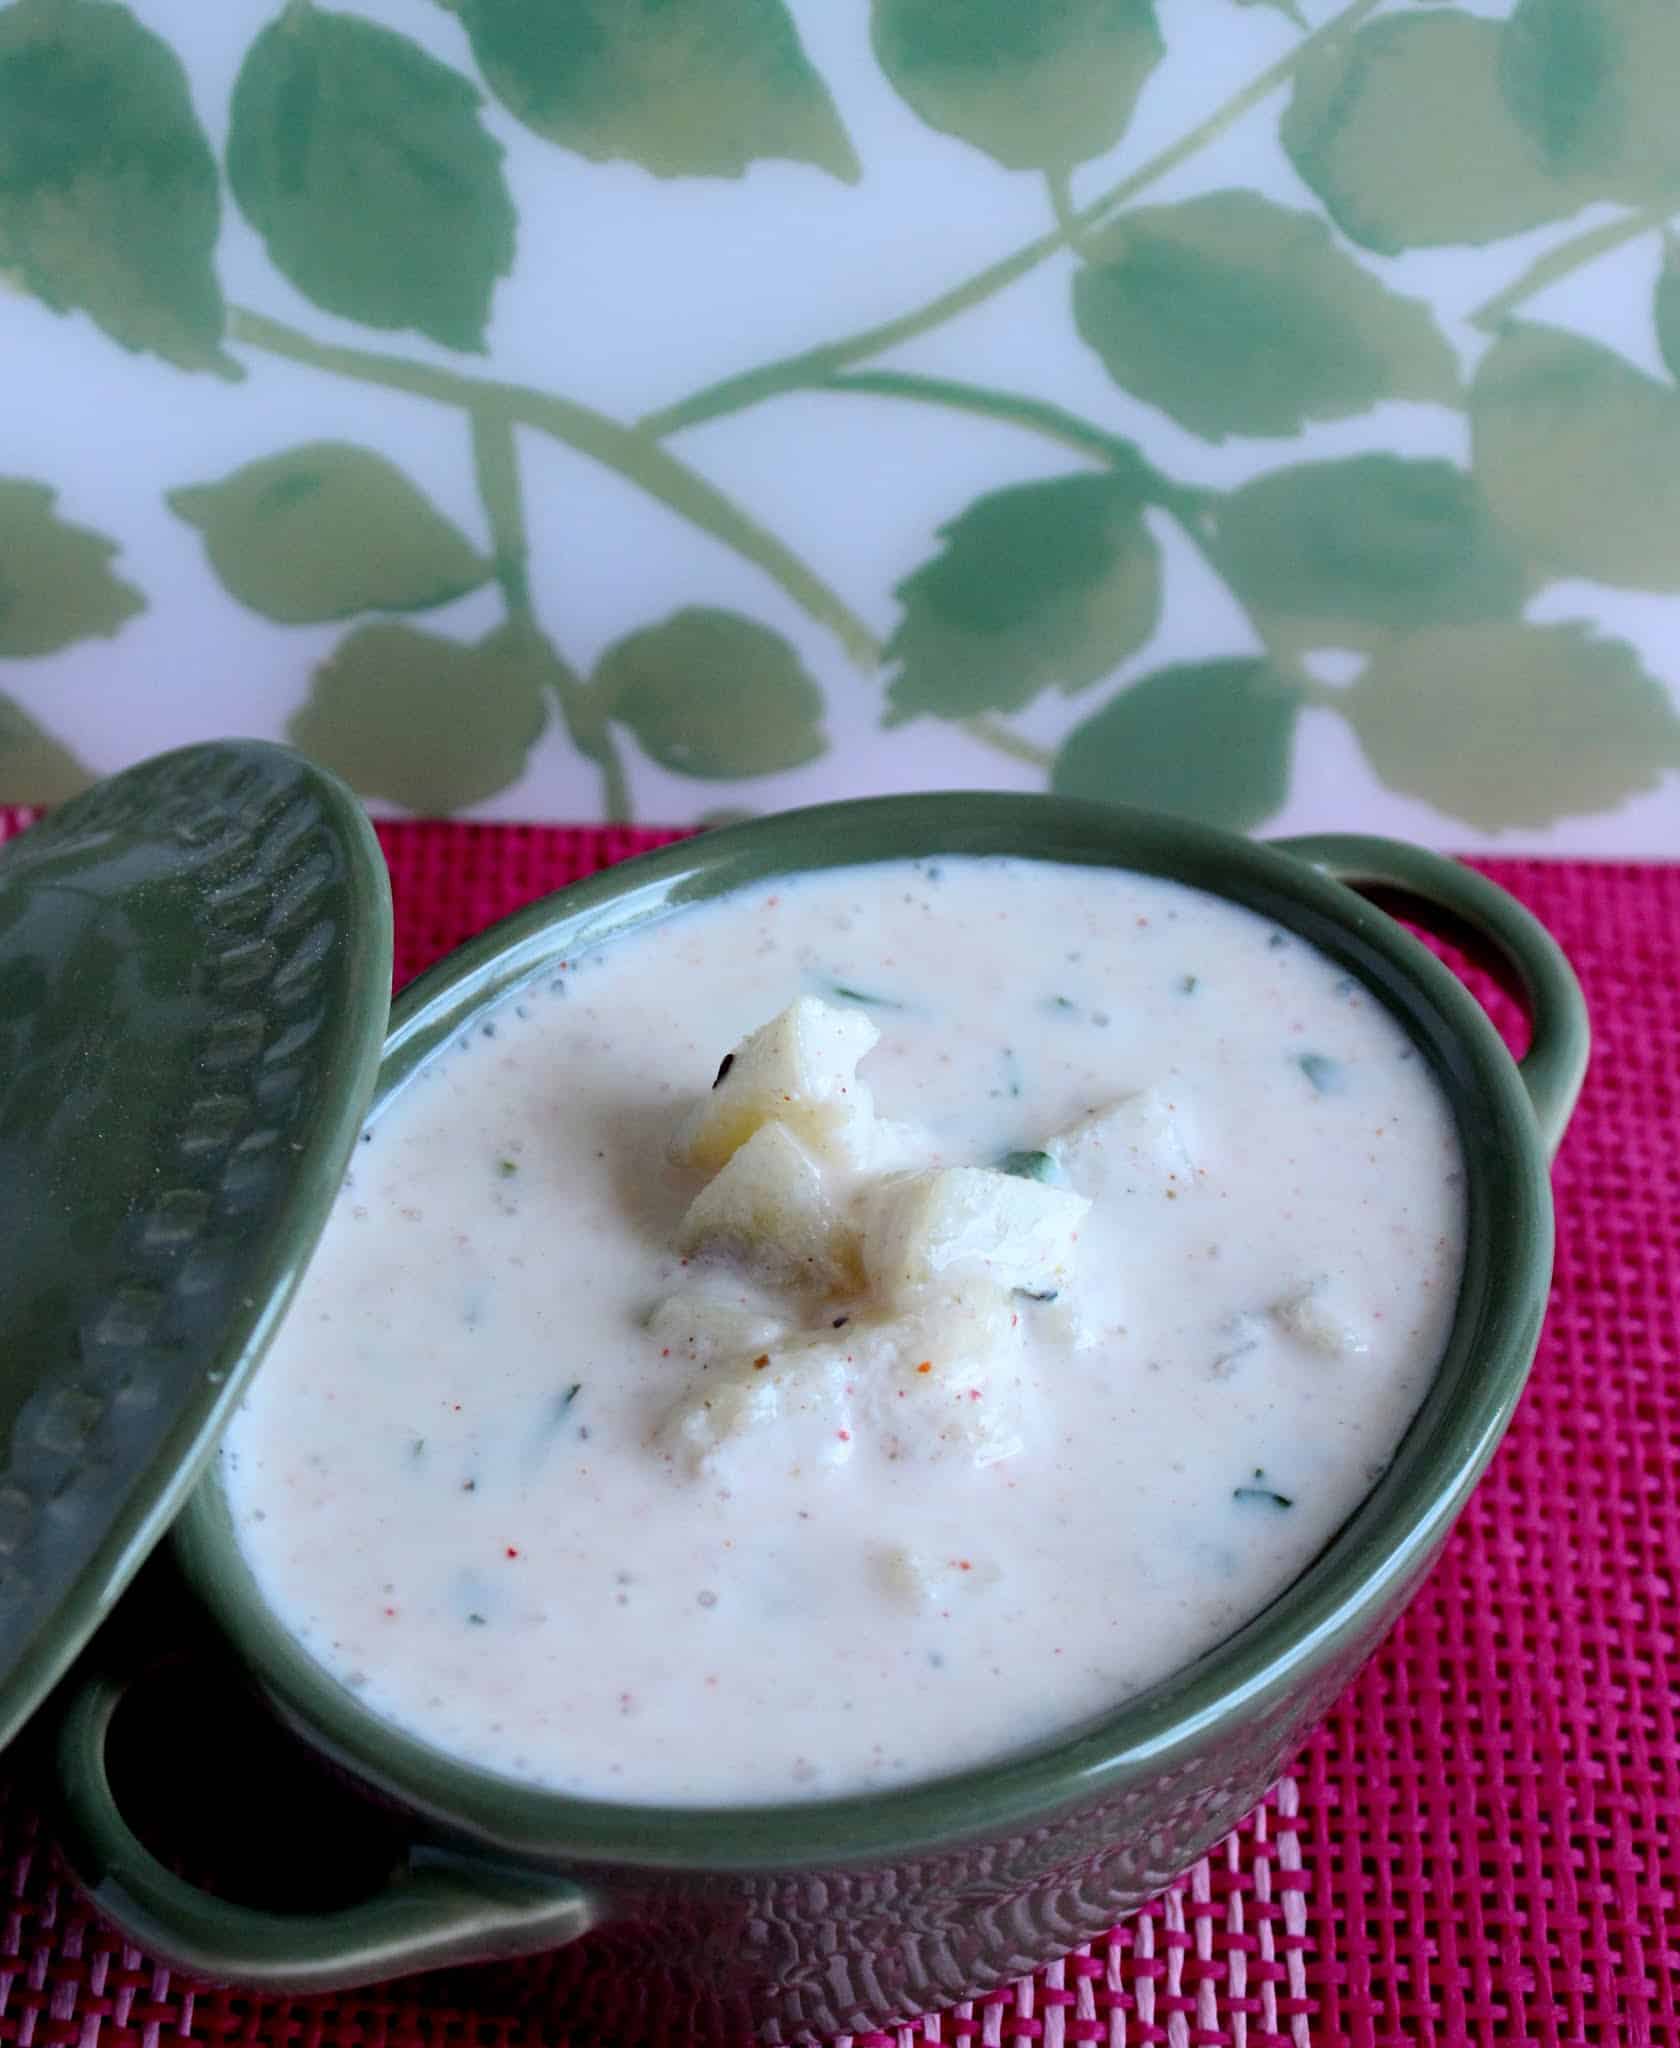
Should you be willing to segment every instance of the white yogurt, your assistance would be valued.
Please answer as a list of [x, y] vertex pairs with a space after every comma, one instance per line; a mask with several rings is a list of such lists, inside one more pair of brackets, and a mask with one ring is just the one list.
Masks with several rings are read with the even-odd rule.
[[[1295, 1578], [1368, 1490], [1419, 1404], [1446, 1341], [1463, 1255], [1462, 1163], [1449, 1109], [1393, 1016], [1316, 950], [1223, 900], [1152, 878], [1021, 861], [952, 859], [866, 867], [756, 889], [692, 910], [542, 980], [430, 1065], [368, 1135], [302, 1291], [221, 1453], [242, 1549], [276, 1613], [323, 1666], [384, 1718], [446, 1752], [512, 1778], [593, 1797], [696, 1804], [777, 1800], [885, 1787], [988, 1759], [1096, 1714], [1210, 1648]], [[668, 1150], [729, 1048], [803, 994], [862, 1012], [882, 1034], [860, 1065], [898, 1166], [989, 1166], [1061, 1134], [1056, 1177], [1090, 1196], [1057, 1288], [989, 1284], [989, 1366], [967, 1387], [961, 1337], [936, 1360], [860, 1295], [857, 1275], [795, 1290], [672, 1250], [704, 1173], [670, 1165]], [[857, 1346], [740, 1440], [698, 1455], [673, 1423], [743, 1366], [688, 1340], [694, 1302], [720, 1293], [761, 1313], [768, 1370], [792, 1388], [782, 1342]]]

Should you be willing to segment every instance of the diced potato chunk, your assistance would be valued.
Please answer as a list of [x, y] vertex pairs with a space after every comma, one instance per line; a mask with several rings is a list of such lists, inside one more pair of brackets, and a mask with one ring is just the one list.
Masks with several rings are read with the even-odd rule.
[[1000, 1582], [1003, 1573], [993, 1560], [964, 1555], [945, 1557], [925, 1551], [913, 1551], [903, 1544], [878, 1549], [873, 1560], [875, 1578], [882, 1591], [896, 1604], [909, 1609], [929, 1608], [957, 1593], [991, 1588]]
[[861, 1202], [863, 1263], [871, 1285], [891, 1304], [912, 1301], [949, 1277], [983, 1277], [1000, 1290], [1019, 1288], [1036, 1292], [1059, 1289], [1073, 1260], [1077, 1227], [1091, 1205], [1086, 1196], [985, 1168], [958, 1167], [892, 1175], [875, 1184]]
[[773, 1456], [795, 1467], [841, 1464], [850, 1456], [854, 1438], [851, 1407], [852, 1363], [843, 1346], [826, 1336], [792, 1338], [709, 1371], [674, 1404], [657, 1431], [655, 1441], [693, 1476], [711, 1472], [733, 1455]]
[[1075, 1351], [1089, 1350], [1098, 1342], [1103, 1333], [1103, 1326], [1092, 1321], [1077, 1290], [1061, 1289], [1053, 1295], [1037, 1294], [1023, 1313], [1033, 1317], [1032, 1327], [1041, 1332], [1055, 1335]]
[[694, 1475], [709, 1469], [726, 1447], [777, 1422], [781, 1412], [780, 1383], [767, 1375], [715, 1379], [700, 1392], [686, 1396], [671, 1409], [658, 1434], [658, 1442]]
[[1326, 1280], [1319, 1279], [1274, 1306], [1270, 1312], [1274, 1322], [1284, 1334], [1310, 1350], [1327, 1357], [1360, 1355], [1369, 1349], [1369, 1341], [1338, 1300]]
[[694, 1199], [679, 1227], [675, 1245], [681, 1254], [709, 1253], [739, 1259], [791, 1281], [833, 1286], [852, 1269], [847, 1256], [849, 1234], [841, 1229], [819, 1159], [782, 1121], [762, 1124]]
[[933, 1593], [932, 1576], [921, 1556], [902, 1544], [880, 1550], [874, 1559], [875, 1575], [883, 1592], [898, 1606], [913, 1609], [931, 1605]]
[[888, 1458], [934, 1462], [951, 1457], [980, 1468], [1017, 1453], [1024, 1445], [1027, 1401], [1020, 1316], [1007, 1297], [984, 1285], [879, 1324], [882, 1342], [860, 1387], [864, 1427]]
[[674, 1404], [655, 1438], [693, 1476], [711, 1472], [732, 1454], [770, 1455], [804, 1469], [843, 1463], [861, 1443], [893, 1459], [935, 1462], [949, 1457], [980, 1467], [1015, 1454], [1023, 1445], [1027, 1399], [1019, 1319], [1006, 1298], [985, 1286], [894, 1318], [849, 1318], [843, 1330], [791, 1335], [712, 1367]]
[[1183, 1193], [1195, 1187], [1198, 1176], [1183, 1103], [1152, 1088], [1130, 1094], [1093, 1111], [1046, 1146], [1070, 1186], [1093, 1198], [1132, 1193]]
[[652, 1310], [645, 1328], [659, 1346], [686, 1360], [706, 1366], [724, 1358], [759, 1352], [784, 1336], [786, 1322], [740, 1292], [729, 1295], [690, 1288], [664, 1299]]
[[865, 1156], [874, 1107], [867, 1087], [856, 1079], [856, 1065], [880, 1038], [876, 1026], [859, 1010], [827, 1004], [814, 997], [803, 997], [744, 1040], [727, 1059], [716, 1083], [683, 1124], [671, 1151], [676, 1163], [716, 1171], [767, 1122], [780, 1121], [816, 1150], [856, 1165]]

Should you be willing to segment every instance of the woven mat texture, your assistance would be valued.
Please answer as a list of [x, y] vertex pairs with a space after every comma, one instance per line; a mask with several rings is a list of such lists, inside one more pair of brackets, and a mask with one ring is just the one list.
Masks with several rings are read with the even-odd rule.
[[[1172, 2048], [1379, 2048], [1389, 2043], [1680, 2043], [1680, 1676], [1675, 1603], [1680, 1537], [1680, 868], [1506, 861], [1484, 864], [1548, 923], [1577, 964], [1593, 1013], [1597, 1048], [1586, 1094], [1556, 1169], [1560, 1249], [1551, 1315], [1534, 1376], [1510, 1435], [1423, 1592], [1261, 1809], [1166, 1897], [1109, 1936], [1008, 1992], [861, 2044], [908, 2048], [910, 2042], [1172, 2044]], [[590, 1946], [534, 1963], [457, 1972], [365, 1993], [295, 2000], [200, 1989], [142, 1955], [93, 1921], [56, 1866], [38, 1756], [27, 1749], [0, 1771], [0, 2048], [165, 2048], [176, 2041], [299, 2048], [631, 2048], [649, 2035], [647, 2000]], [[611, 830], [397, 824], [380, 827], [395, 886], [399, 982], [517, 904], [670, 836]], [[1497, 996], [1489, 1003], [1509, 1035], [1518, 1021]]]

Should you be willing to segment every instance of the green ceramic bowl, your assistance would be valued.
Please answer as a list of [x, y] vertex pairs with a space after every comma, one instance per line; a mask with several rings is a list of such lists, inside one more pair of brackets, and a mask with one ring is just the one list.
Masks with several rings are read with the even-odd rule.
[[[413, 1818], [409, 1868], [379, 1896], [333, 1914], [279, 1917], [217, 1901], [173, 1876], [148, 1854], [118, 1812], [105, 1771], [105, 1736], [123, 1681], [95, 1676], [73, 1700], [60, 1740], [71, 1860], [97, 1905], [146, 1949], [210, 1977], [261, 1987], [340, 1988], [446, 1962], [533, 1952], [609, 1927], [682, 1980], [689, 2013], [771, 2043], [870, 2027], [1002, 1984], [1098, 1932], [1167, 1884], [1259, 1799], [1296, 1744], [1367, 1655], [1427, 1568], [1505, 1429], [1534, 1354], [1552, 1267], [1549, 1165], [1584, 1073], [1588, 1030], [1578, 984], [1547, 934], [1500, 889], [1450, 861], [1387, 841], [1346, 838], [1259, 845], [1162, 817], [1032, 797], [955, 794], [843, 804], [726, 830], [646, 856], [538, 904], [460, 950], [396, 1003], [373, 1114], [477, 1014], [556, 962], [751, 881], [890, 857], [1005, 853], [1163, 874], [1217, 893], [1290, 927], [1378, 993], [1427, 1057], [1456, 1114], [1468, 1171], [1468, 1253], [1451, 1341], [1433, 1389], [1377, 1488], [1310, 1568], [1259, 1616], [1198, 1662], [1097, 1721], [983, 1767], [883, 1793], [824, 1802], [700, 1811], [582, 1801], [514, 1784], [458, 1763], [384, 1724], [309, 1659], [266, 1608], [240, 1555], [215, 1470], [196, 1489], [174, 1533], [183, 1568], [279, 1715], [333, 1763]], [[1408, 898], [1434, 925], [1471, 938], [1526, 994], [1534, 1042], [1519, 1066], [1462, 984], [1361, 889]]]

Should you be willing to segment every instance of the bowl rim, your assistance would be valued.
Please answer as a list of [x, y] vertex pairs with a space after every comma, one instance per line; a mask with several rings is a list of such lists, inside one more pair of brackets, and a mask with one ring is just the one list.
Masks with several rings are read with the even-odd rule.
[[574, 1798], [467, 1765], [386, 1722], [310, 1657], [266, 1606], [239, 1549], [214, 1462], [173, 1531], [177, 1561], [280, 1715], [317, 1750], [446, 1834], [533, 1864], [711, 1871], [787, 1870], [916, 1856], [1031, 1824], [1159, 1777], [1313, 1690], [1313, 1680], [1354, 1645], [1368, 1646], [1433, 1557], [1506, 1428], [1534, 1354], [1549, 1286], [1553, 1239], [1549, 1161], [1522, 1078], [1487, 1014], [1461, 980], [1384, 910], [1284, 849], [1157, 813], [1047, 796], [959, 792], [852, 800], [780, 814], [674, 842], [545, 896], [471, 938], [406, 987], [394, 1005], [369, 1121], [474, 1018], [561, 960], [696, 903], [766, 879], [902, 857], [935, 858], [974, 853], [1118, 868], [1186, 882], [1270, 917], [1361, 976], [1424, 1051], [1454, 1113], [1464, 1156], [1468, 1202], [1465, 1271], [1442, 1365], [1385, 1473], [1314, 1561], [1273, 1601], [1201, 1657], [1121, 1704], [1048, 1739], [953, 1773], [844, 1797], [749, 1805], [674, 1806]]

